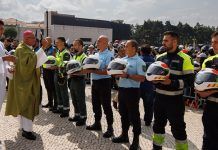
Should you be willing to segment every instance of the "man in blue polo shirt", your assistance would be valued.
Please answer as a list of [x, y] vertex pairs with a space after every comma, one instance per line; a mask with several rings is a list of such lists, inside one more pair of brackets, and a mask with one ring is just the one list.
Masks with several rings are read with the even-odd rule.
[[125, 45], [125, 51], [127, 56], [123, 58], [122, 59], [126, 61], [128, 63], [127, 68], [127, 72], [125, 72], [121, 75], [117, 75], [117, 77], [120, 77], [119, 82], [119, 91], [118, 96], [119, 108], [119, 112], [121, 116], [122, 132], [120, 136], [118, 137], [113, 138], [112, 142], [117, 143], [125, 143], [129, 142], [128, 133], [129, 127], [131, 123], [133, 126], [133, 130], [134, 136], [133, 141], [130, 147], [130, 150], [134, 150], [138, 149], [139, 145], [139, 136], [141, 133], [141, 123], [139, 110], [140, 90], [140, 82], [142, 82], [145, 80], [145, 76], [146, 66], [143, 60], [137, 55], [138, 47], [138, 43], [134, 40], [129, 40]]
[[87, 73], [91, 73], [92, 87], [91, 94], [92, 92], [92, 103], [95, 120], [94, 124], [86, 127], [87, 130], [101, 130], [101, 126], [100, 121], [102, 116], [102, 112], [101, 107], [102, 105], [106, 118], [108, 127], [106, 132], [103, 135], [103, 137], [108, 138], [112, 136], [113, 136], [113, 114], [111, 106], [111, 76], [107, 75], [107, 67], [110, 62], [113, 58], [114, 57], [112, 53], [108, 49], [108, 41], [109, 41], [107, 36], [102, 35], [98, 38], [97, 43], [97, 47], [99, 51], [99, 52], [94, 55], [99, 55], [100, 63], [100, 68], [96, 70], [91, 70], [87, 71]]

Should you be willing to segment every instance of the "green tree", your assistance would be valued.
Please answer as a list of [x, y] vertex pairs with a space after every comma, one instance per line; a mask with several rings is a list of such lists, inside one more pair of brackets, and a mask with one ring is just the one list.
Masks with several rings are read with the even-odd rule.
[[13, 27], [9, 27], [5, 28], [4, 34], [6, 38], [14, 38], [12, 39], [16, 38], [17, 34], [17, 30]]

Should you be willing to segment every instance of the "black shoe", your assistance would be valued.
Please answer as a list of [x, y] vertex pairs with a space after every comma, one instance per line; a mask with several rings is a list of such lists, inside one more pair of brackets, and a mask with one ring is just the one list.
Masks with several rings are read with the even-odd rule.
[[101, 125], [100, 123], [94, 123], [94, 124], [86, 127], [87, 131], [88, 130], [101, 131], [102, 130]]
[[76, 122], [80, 120], [80, 116], [76, 115], [72, 118], [68, 118], [68, 121], [75, 122]]
[[81, 118], [76, 122], [76, 126], [82, 126], [86, 124], [86, 118]]
[[22, 132], [22, 136], [29, 140], [36, 140], [36, 137], [32, 132], [28, 132], [23, 130]]
[[130, 146], [129, 150], [138, 150], [139, 146], [139, 136], [134, 136], [132, 144]]
[[115, 143], [129, 143], [129, 140], [128, 135], [124, 135], [122, 134], [118, 137], [116, 137], [112, 139], [112, 142]]
[[69, 117], [69, 112], [62, 112], [60, 115], [61, 118]]
[[153, 149], [151, 150], [162, 150], [162, 146], [160, 146], [153, 144]]
[[113, 136], [114, 135], [113, 132], [113, 128], [111, 127], [107, 129], [107, 130], [103, 135], [104, 138], [109, 138]]

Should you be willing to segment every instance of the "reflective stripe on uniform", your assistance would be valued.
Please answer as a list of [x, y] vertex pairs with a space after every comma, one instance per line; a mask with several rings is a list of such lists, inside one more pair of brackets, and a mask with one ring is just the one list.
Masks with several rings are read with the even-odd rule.
[[165, 136], [165, 134], [158, 134], [154, 133], [153, 136], [153, 144], [157, 145], [158, 146], [162, 146], [164, 142]]
[[170, 69], [170, 73], [172, 74], [179, 75], [183, 75], [183, 71], [174, 70]]
[[208, 97], [207, 100], [218, 103], [218, 98], [214, 97]]
[[183, 75], [190, 74], [194, 73], [194, 70], [186, 70], [182, 71], [174, 70], [170, 69], [170, 73], [176, 75]]
[[166, 95], [170, 95], [171, 96], [183, 94], [183, 90], [175, 91], [169, 91], [163, 90], [156, 88], [156, 92], [160, 94]]
[[189, 74], [195, 73], [194, 72], [194, 70], [184, 70], [183, 73], [184, 75]]
[[188, 150], [188, 144], [187, 140], [175, 140], [175, 149], [178, 150]]
[[73, 59], [78, 61], [82, 64], [84, 60], [87, 56], [85, 53], [83, 53], [79, 56], [74, 55], [73, 58]]
[[69, 110], [71, 108], [69, 107], [63, 107], [63, 110]]
[[183, 89], [184, 87], [184, 81], [182, 80], [178, 80], [179, 82], [179, 89]]

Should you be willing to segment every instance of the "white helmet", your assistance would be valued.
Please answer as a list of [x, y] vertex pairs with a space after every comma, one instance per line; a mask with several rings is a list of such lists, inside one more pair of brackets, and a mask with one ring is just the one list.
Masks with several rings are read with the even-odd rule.
[[164, 79], [169, 78], [170, 73], [170, 70], [168, 66], [168, 65], [160, 61], [159, 61], [152, 63], [148, 68], [146, 74], [146, 79], [149, 81], [155, 81], [166, 80]]
[[81, 71], [81, 63], [79, 61], [75, 60], [71, 60], [67, 63], [66, 70], [68, 75], [74, 73], [78, 71]]
[[10, 55], [15, 55], [15, 50], [13, 50], [15, 49], [11, 50], [7, 53]]
[[194, 62], [194, 70], [197, 71], [201, 68], [201, 66], [199, 62], [195, 61]]
[[99, 69], [100, 67], [100, 61], [98, 56], [96, 55], [90, 55], [86, 58], [85, 59], [82, 65], [83, 69]]
[[212, 90], [218, 89], [218, 70], [213, 69], [209, 68], [205, 68], [205, 69], [198, 72], [195, 79], [195, 89], [199, 91]]
[[107, 72], [109, 75], [120, 74], [124, 74], [122, 73], [127, 71], [127, 62], [122, 59], [118, 58], [117, 58], [115, 59], [114, 60], [110, 62], [107, 68]]
[[43, 65], [43, 68], [49, 68], [57, 65], [56, 62], [56, 58], [53, 56], [47, 56], [47, 60], [48, 59]]

